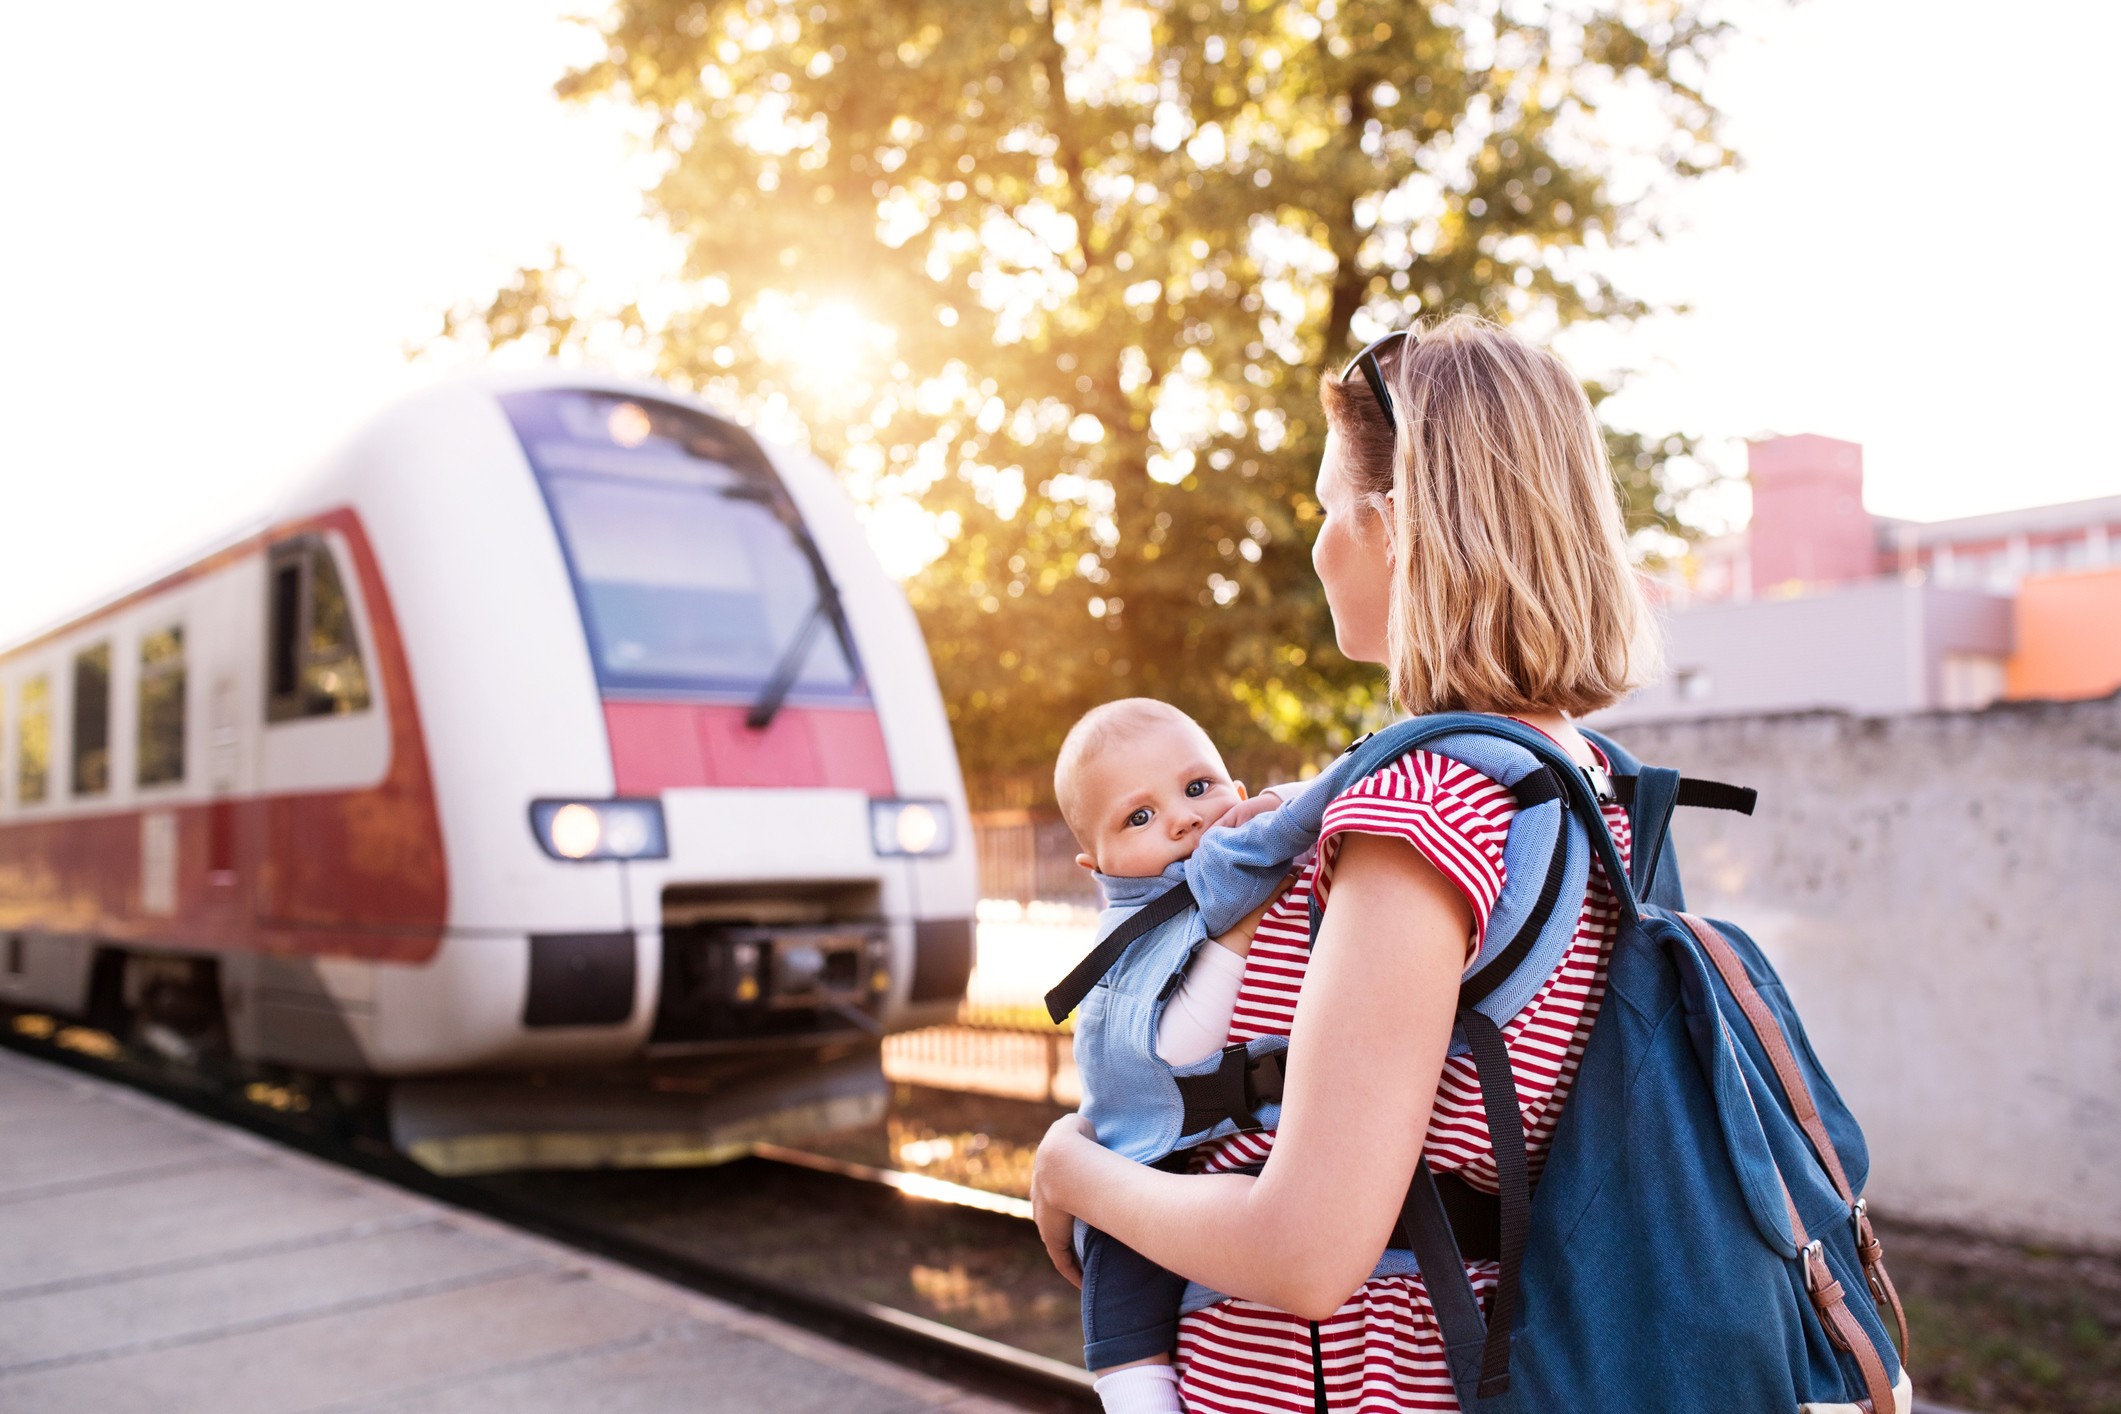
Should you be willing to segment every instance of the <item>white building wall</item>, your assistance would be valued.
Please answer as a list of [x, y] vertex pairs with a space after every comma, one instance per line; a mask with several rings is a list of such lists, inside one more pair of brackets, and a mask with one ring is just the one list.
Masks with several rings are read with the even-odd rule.
[[[2005, 596], [1887, 580], [1799, 596], [1692, 604], [1674, 608], [1664, 617], [1666, 676], [1591, 720], [1596, 724], [1829, 708], [1872, 714], [1918, 711], [1945, 704], [1947, 687], [1979, 676], [1966, 660], [1992, 660], [1997, 683], [2011, 646], [2011, 600]], [[1949, 685], [1943, 667], [1948, 655], [1960, 661]]]

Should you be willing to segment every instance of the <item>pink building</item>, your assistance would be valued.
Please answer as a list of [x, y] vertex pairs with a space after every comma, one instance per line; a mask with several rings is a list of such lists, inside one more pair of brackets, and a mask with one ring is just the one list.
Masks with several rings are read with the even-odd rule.
[[[2111, 689], [2109, 661], [2121, 662], [2121, 587], [2121, 576], [2092, 573], [2121, 563], [2121, 495], [1934, 522], [1905, 521], [1872, 515], [1863, 505], [1862, 447], [1854, 443], [1809, 434], [1768, 439], [1748, 447], [1754, 511], [1746, 531], [1697, 546], [1665, 593], [1668, 676], [1610, 711], [1609, 720], [1827, 708], [1868, 712], [1977, 708], [2004, 696], [2084, 696]], [[2062, 576], [2070, 580], [2067, 594], [2044, 587]]]
[[1858, 444], [1807, 434], [1749, 444], [1748, 472], [1754, 491], [1753, 513], [1747, 532], [1750, 579], [1753, 592], [1766, 595], [1801, 588], [1862, 582], [1877, 576], [1877, 530], [1863, 503], [1862, 449]]
[[2046, 505], [1930, 523], [1875, 516], [1864, 508], [1861, 445], [1808, 433], [1750, 443], [1747, 474], [1753, 491], [1753, 516], [1743, 532], [1697, 547], [1686, 581], [1685, 597], [1694, 602], [1776, 597], [1886, 578], [2008, 594], [2027, 576], [2077, 572], [2121, 563], [2121, 496]]

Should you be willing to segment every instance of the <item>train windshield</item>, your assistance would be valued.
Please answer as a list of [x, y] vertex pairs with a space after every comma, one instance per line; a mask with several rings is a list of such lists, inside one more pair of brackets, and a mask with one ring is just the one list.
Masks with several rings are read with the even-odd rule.
[[726, 693], [777, 706], [781, 697], [847, 698], [865, 691], [829, 578], [790, 498], [758, 448], [738, 428], [669, 404], [599, 393], [546, 391], [508, 395], [501, 400], [543, 488], [565, 551], [601, 685], [606, 689]]

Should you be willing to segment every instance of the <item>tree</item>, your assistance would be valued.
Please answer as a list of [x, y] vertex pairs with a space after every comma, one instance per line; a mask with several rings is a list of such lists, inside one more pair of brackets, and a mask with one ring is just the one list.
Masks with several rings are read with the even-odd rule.
[[[1069, 720], [1097, 700], [1139, 692], [1177, 701], [1250, 770], [1280, 770], [1337, 745], [1385, 709], [1380, 675], [1339, 657], [1309, 560], [1319, 369], [1415, 314], [1473, 308], [1545, 333], [1579, 321], [1630, 321], [1647, 307], [1596, 273], [1595, 252], [1656, 235], [1646, 196], [1730, 161], [1697, 78], [1722, 28], [1697, 0], [1586, 0], [1571, 9], [1489, 0], [1412, 7], [1397, 0], [822, 0], [619, 0], [601, 25], [607, 56], [560, 81], [563, 96], [617, 98], [646, 116], [666, 167], [646, 202], [683, 244], [688, 299], [654, 331], [662, 375], [739, 406], [787, 405], [861, 500], [917, 499], [944, 548], [907, 586], [924, 623], [970, 775], [1041, 777]], [[453, 316], [449, 328], [560, 344], [579, 337], [585, 299], [557, 261]], [[1673, 525], [1659, 474], [1670, 440], [1613, 434], [1636, 523]], [[1649, 136], [1630, 147], [1609, 139], [1621, 127]]]

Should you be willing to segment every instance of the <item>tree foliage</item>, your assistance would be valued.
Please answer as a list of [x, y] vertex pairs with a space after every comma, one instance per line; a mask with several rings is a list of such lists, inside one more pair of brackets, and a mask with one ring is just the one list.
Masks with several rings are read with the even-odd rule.
[[[1597, 272], [1597, 252], [1655, 236], [1647, 198], [1730, 160], [1698, 78], [1721, 29], [1699, 0], [1584, 0], [1573, 6], [1466, 0], [1426, 7], [1389, 0], [619, 0], [601, 25], [607, 55], [561, 80], [563, 95], [614, 98], [643, 114], [666, 166], [646, 200], [684, 247], [686, 296], [654, 331], [663, 375], [744, 407], [782, 406], [870, 505], [917, 502], [944, 548], [907, 586], [925, 625], [968, 771], [975, 779], [1041, 775], [1067, 722], [1093, 702], [1136, 692], [1170, 699], [1198, 716], [1236, 761], [1276, 770], [1337, 744], [1384, 708], [1380, 674], [1341, 659], [1307, 555], [1318, 447], [1317, 374], [1368, 336], [1422, 314], [1472, 308], [1545, 334], [1578, 321], [1630, 321], [1647, 308]], [[455, 323], [558, 346], [579, 333], [558, 267], [531, 271]], [[1681, 442], [1614, 433], [1616, 465], [1637, 524], [1672, 526], [1661, 463]]]

